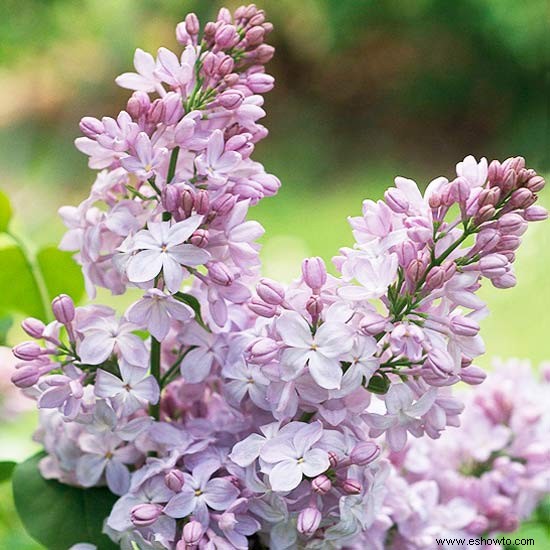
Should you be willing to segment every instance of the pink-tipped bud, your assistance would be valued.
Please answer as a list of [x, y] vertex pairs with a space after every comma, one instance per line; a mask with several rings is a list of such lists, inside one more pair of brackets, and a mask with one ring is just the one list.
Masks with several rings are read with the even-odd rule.
[[409, 207], [409, 202], [406, 197], [404, 193], [398, 188], [392, 187], [387, 190], [384, 195], [385, 202], [392, 211], [399, 214], [408, 212]]
[[500, 276], [505, 274], [509, 268], [509, 264], [508, 260], [505, 255], [494, 253], [480, 259], [479, 264], [479, 269], [484, 276], [491, 278]]
[[186, 216], [190, 215], [193, 209], [194, 205], [194, 196], [192, 192], [188, 189], [184, 189], [181, 196], [181, 206]]
[[181, 491], [184, 485], [185, 481], [184, 475], [182, 471], [176, 469], [172, 469], [165, 474], [164, 480], [167, 487], [171, 490], [176, 493]]
[[507, 213], [500, 218], [497, 223], [498, 228], [502, 233], [520, 235], [525, 232], [527, 225], [524, 219], [519, 214], [511, 213]]
[[13, 354], [19, 359], [26, 361], [31, 361], [42, 355], [46, 351], [36, 343], [32, 341], [27, 341], [19, 344], [12, 349]]
[[149, 121], [156, 124], [161, 122], [164, 120], [165, 110], [165, 106], [163, 102], [159, 97], [153, 101], [149, 114]]
[[318, 476], [312, 480], [312, 490], [316, 493], [322, 495], [326, 494], [330, 491], [332, 487], [332, 483], [330, 479], [325, 475], [323, 474]]
[[380, 333], [384, 331], [388, 323], [388, 320], [380, 314], [376, 312], [368, 312], [364, 314], [364, 315], [359, 324], [360, 330], [364, 333], [368, 335], [375, 335]]
[[254, 363], [267, 364], [277, 357], [280, 348], [278, 343], [270, 338], [259, 338], [248, 346], [247, 350], [248, 352], [250, 361]]
[[503, 175], [503, 170], [501, 164], [498, 160], [492, 160], [488, 167], [488, 179], [491, 185], [495, 185], [499, 183], [502, 179]]
[[513, 208], [526, 208], [532, 205], [536, 200], [535, 195], [527, 188], [523, 187], [518, 189], [513, 192], [510, 199], [510, 203]]
[[486, 228], [480, 231], [476, 236], [475, 250], [477, 251], [490, 252], [495, 249], [498, 244], [500, 240], [500, 233], [496, 229]]
[[236, 29], [233, 25], [228, 24], [220, 27], [215, 34], [215, 41], [218, 48], [223, 49], [229, 49], [235, 46], [239, 41], [239, 36]]
[[217, 72], [220, 77], [224, 77], [228, 75], [233, 72], [235, 63], [232, 57], [228, 55], [224, 55], [226, 56], [222, 56], [217, 68]]
[[470, 193], [470, 186], [465, 178], [459, 177], [451, 183], [451, 195], [455, 202], [461, 204], [465, 204], [469, 197]]
[[202, 229], [197, 229], [191, 236], [189, 240], [190, 243], [200, 248], [204, 248], [208, 245], [209, 241], [209, 234], [208, 230]]
[[156, 504], [143, 503], [145, 504], [139, 504], [132, 508], [130, 515], [132, 523], [139, 527], [144, 527], [152, 525], [160, 516], [162, 513], [162, 509], [160, 505]]
[[460, 379], [464, 382], [470, 385], [478, 385], [484, 382], [487, 376], [487, 374], [481, 368], [474, 365], [470, 365], [460, 370], [459, 375]]
[[265, 33], [265, 29], [260, 25], [256, 25], [256, 26], [249, 28], [245, 34], [245, 38], [249, 46], [257, 46], [263, 42]]
[[103, 123], [97, 119], [93, 117], [85, 117], [81, 119], [79, 125], [80, 129], [84, 135], [92, 139], [93, 139], [99, 135], [104, 133], [105, 129]]
[[480, 329], [479, 324], [475, 320], [470, 317], [456, 315], [451, 318], [449, 325], [452, 331], [456, 334], [462, 336], [472, 337], [477, 335]]
[[477, 199], [477, 202], [480, 208], [484, 206], [495, 206], [500, 198], [500, 190], [497, 186], [492, 188], [486, 189], [481, 190]]
[[313, 322], [317, 322], [322, 312], [324, 305], [322, 301], [319, 296], [311, 296], [306, 303], [306, 310], [310, 315], [313, 321]]
[[45, 328], [45, 324], [41, 321], [33, 317], [29, 317], [24, 320], [21, 324], [24, 331], [30, 336], [37, 339], [42, 338]]
[[524, 212], [524, 219], [529, 222], [546, 220], [548, 217], [548, 211], [543, 207], [538, 205], [534, 205], [527, 208]]
[[322, 517], [320, 511], [316, 508], [312, 507], [308, 507], [301, 511], [298, 517], [297, 524], [297, 528], [300, 533], [307, 537], [311, 537], [315, 533], [319, 526], [321, 522]]
[[338, 455], [333, 451], [329, 451], [328, 454], [329, 462], [331, 467], [334, 468], [337, 466], [338, 462]]
[[503, 289], [507, 289], [516, 286], [517, 282], [515, 275], [511, 272], [508, 272], [503, 275], [495, 277], [490, 280], [495, 288]]
[[312, 257], [304, 260], [302, 264], [302, 271], [303, 279], [306, 285], [315, 292], [320, 290], [323, 287], [327, 280], [327, 273], [325, 263], [323, 259], [319, 257]]
[[532, 177], [526, 182], [526, 188], [527, 188], [534, 193], [537, 193], [541, 191], [545, 186], [545, 182], [544, 178], [538, 175], [536, 175]]
[[74, 319], [75, 315], [75, 308], [73, 300], [69, 296], [65, 294], [61, 294], [55, 298], [52, 302], [52, 310], [57, 321], [63, 324], [67, 324], [71, 323]]
[[454, 367], [454, 360], [448, 352], [439, 348], [432, 348], [428, 354], [425, 364], [437, 377], [446, 378], [453, 373]]
[[161, 194], [162, 196], [162, 203], [165, 210], [172, 213], [177, 211], [181, 200], [179, 189], [173, 185], [166, 185], [162, 190]]
[[277, 306], [281, 304], [285, 299], [285, 290], [283, 286], [275, 281], [267, 278], [262, 278], [259, 282], [256, 288], [259, 297], [267, 303], [273, 305]]
[[205, 215], [208, 214], [210, 207], [210, 201], [208, 193], [206, 190], [200, 189], [196, 194], [194, 198], [194, 208], [197, 213], [201, 215]]
[[127, 111], [130, 116], [135, 120], [139, 119], [139, 118], [148, 114], [151, 104], [150, 99], [147, 93], [139, 91], [135, 91], [129, 99], [127, 103]]
[[35, 366], [31, 365], [27, 365], [17, 369], [10, 378], [13, 384], [20, 388], [27, 388], [31, 387], [37, 383], [41, 375], [40, 370]]
[[360, 466], [364, 466], [374, 461], [380, 454], [380, 447], [373, 442], [367, 441], [357, 443], [350, 453], [350, 458], [352, 463]]
[[275, 316], [277, 312], [277, 306], [265, 303], [263, 300], [252, 299], [248, 305], [249, 309], [258, 315], [267, 318], [271, 318]]
[[200, 25], [198, 17], [195, 13], [188, 13], [185, 18], [184, 22], [185, 24], [185, 28], [187, 32], [190, 36], [195, 36], [199, 33]]
[[342, 487], [343, 491], [348, 494], [357, 494], [361, 493], [362, 489], [362, 486], [360, 482], [356, 480], [349, 478], [344, 481], [343, 480]]
[[445, 275], [445, 269], [440, 266], [436, 266], [430, 270], [426, 278], [425, 285], [426, 289], [430, 291], [437, 289], [442, 287], [446, 280]]
[[413, 259], [408, 265], [406, 269], [406, 273], [407, 277], [411, 282], [416, 283], [421, 280], [424, 274], [426, 267], [423, 261], [419, 259]]
[[247, 76], [246, 84], [251, 91], [256, 94], [262, 94], [270, 91], [274, 86], [274, 78], [270, 75], [263, 73], [254, 73]]
[[220, 105], [226, 109], [231, 110], [236, 109], [241, 106], [245, 98], [243, 93], [237, 90], [233, 89], [229, 89], [221, 93], [218, 97], [218, 101]]
[[478, 225], [488, 221], [492, 219], [495, 215], [496, 211], [493, 205], [487, 204], [478, 210], [475, 216], [475, 221]]
[[203, 528], [200, 522], [193, 520], [184, 526], [182, 536], [182, 540], [188, 545], [193, 546], [198, 544], [203, 536]]
[[229, 286], [234, 282], [234, 277], [224, 263], [220, 262], [214, 262], [208, 265], [208, 275], [211, 281], [221, 286]]

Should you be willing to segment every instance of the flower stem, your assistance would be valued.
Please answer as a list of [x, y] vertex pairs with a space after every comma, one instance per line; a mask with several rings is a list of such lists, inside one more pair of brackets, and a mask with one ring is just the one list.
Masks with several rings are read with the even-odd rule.
[[[160, 371], [160, 365], [161, 343], [155, 338], [151, 335], [151, 342], [150, 363], [151, 373], [160, 385], [161, 380]], [[150, 404], [150, 414], [158, 421], [160, 417], [160, 397], [159, 401], [156, 405]]]

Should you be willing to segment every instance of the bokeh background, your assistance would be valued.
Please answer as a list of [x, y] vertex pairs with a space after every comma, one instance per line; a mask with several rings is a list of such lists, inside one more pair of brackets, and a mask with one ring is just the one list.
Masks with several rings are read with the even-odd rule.
[[[379, 198], [396, 175], [411, 177], [424, 186], [437, 175], [453, 175], [454, 165], [467, 154], [501, 159], [511, 155], [525, 155], [529, 165], [546, 175], [550, 170], [548, 61], [550, 10], [547, 0], [414, 0], [269, 0], [255, 2], [265, 8], [276, 27], [270, 41], [278, 51], [268, 70], [277, 78], [277, 87], [266, 99], [270, 137], [257, 147], [256, 157], [284, 183], [278, 196], [263, 202], [251, 212], [266, 228], [262, 253], [266, 275], [287, 281], [298, 274], [301, 259], [307, 255], [321, 255], [328, 261], [338, 248], [352, 243], [346, 216], [359, 214], [363, 198]], [[94, 175], [86, 167], [86, 158], [73, 147], [81, 116], [115, 115], [125, 103], [129, 93], [114, 86], [114, 77], [130, 68], [136, 46], [154, 53], [160, 45], [177, 48], [172, 30], [188, 11], [194, 11], [204, 20], [215, 13], [221, 2], [204, 0], [1, 0], [0, 35], [0, 187], [13, 201], [15, 212], [13, 229], [33, 248], [57, 243], [64, 230], [55, 213], [61, 204], [76, 204], [86, 196]], [[550, 222], [531, 227], [517, 261], [518, 287], [507, 291], [483, 290], [493, 313], [483, 324], [488, 353], [479, 363], [488, 368], [492, 356], [531, 358], [535, 363], [550, 358]], [[30, 438], [35, 420], [32, 412], [0, 418], [0, 460], [21, 458], [32, 452]], [[23, 532], [15, 517], [7, 483], [0, 486], [0, 547], [21, 550], [38, 548]], [[11, 345], [21, 336], [15, 325], [3, 335], [1, 344]], [[13, 313], [3, 306], [0, 290], [0, 317]], [[544, 194], [541, 202], [550, 207], [550, 194]], [[1, 354], [0, 371], [8, 359]], [[222, 4], [235, 8], [237, 2], [227, 1]], [[7, 391], [0, 378], [0, 394]]]

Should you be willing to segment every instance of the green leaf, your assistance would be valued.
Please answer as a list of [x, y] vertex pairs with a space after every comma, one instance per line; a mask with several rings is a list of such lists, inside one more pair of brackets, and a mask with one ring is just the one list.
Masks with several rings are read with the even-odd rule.
[[81, 269], [73, 259], [71, 253], [59, 250], [55, 247], [47, 247], [40, 250], [37, 255], [37, 263], [42, 273], [50, 299], [62, 293], [68, 294], [76, 303], [80, 300], [84, 292], [84, 284]]
[[11, 246], [0, 249], [0, 287], [2, 291], [0, 294], [0, 312], [10, 312], [17, 311], [21, 313], [43, 319], [45, 315], [41, 300], [40, 293], [28, 264], [21, 250], [18, 246]]
[[10, 461], [0, 461], [0, 483], [4, 482], [11, 479], [12, 473], [17, 463]]
[[374, 374], [369, 381], [367, 386], [367, 390], [371, 391], [372, 393], [381, 394], [381, 395], [386, 394], [390, 386], [390, 381], [388, 377], [384, 374], [380, 375], [381, 374]]
[[201, 313], [201, 307], [199, 302], [195, 296], [186, 293], [178, 292], [174, 296], [176, 299], [190, 306], [194, 310], [195, 314], [195, 318], [200, 325], [205, 326]]
[[17, 465], [13, 475], [13, 491], [16, 508], [26, 530], [31, 536], [50, 550], [64, 550], [79, 542], [95, 544], [99, 550], [114, 550], [118, 548], [102, 531], [104, 519], [108, 516], [117, 497], [105, 488], [80, 489], [51, 480], [44, 479], [39, 472], [38, 464], [45, 453], [38, 453], [24, 462]]
[[0, 233], [6, 232], [8, 228], [12, 215], [12, 209], [10, 201], [7, 195], [0, 190]]

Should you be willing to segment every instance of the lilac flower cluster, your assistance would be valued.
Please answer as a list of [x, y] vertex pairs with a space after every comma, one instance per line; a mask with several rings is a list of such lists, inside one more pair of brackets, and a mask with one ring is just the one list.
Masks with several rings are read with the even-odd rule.
[[450, 430], [436, 441], [415, 440], [402, 452], [391, 455], [392, 469], [387, 482], [387, 496], [377, 524], [390, 526], [388, 530], [379, 534], [379, 543], [371, 548], [388, 549], [437, 549], [436, 538], [451, 538], [478, 539], [482, 536], [496, 538], [499, 533], [516, 531], [521, 521], [529, 518], [540, 501], [550, 493], [550, 443], [548, 439], [550, 416], [547, 404], [550, 397], [549, 365], [542, 366], [539, 378], [528, 361], [511, 360], [497, 365], [485, 384], [465, 394], [466, 408], [460, 429]]
[[20, 362], [12, 381], [37, 401], [42, 416], [37, 438], [48, 451], [40, 466], [43, 476], [83, 487], [106, 485], [119, 498], [105, 524], [106, 532], [123, 548], [248, 548], [252, 541], [274, 548], [339, 548], [370, 539], [379, 530], [391, 465], [380, 456], [385, 445], [395, 453], [406, 448], [408, 436], [438, 438], [447, 426], [457, 426], [463, 405], [448, 388], [458, 382], [481, 384], [486, 374], [472, 363], [483, 351], [478, 322], [487, 309], [476, 293], [484, 277], [501, 289], [515, 285], [512, 263], [528, 222], [544, 219], [547, 211], [534, 204], [545, 182], [518, 157], [489, 163], [469, 157], [457, 165], [454, 179], [436, 178], [422, 195], [415, 182], [399, 177], [380, 202], [365, 201], [362, 216], [350, 220], [357, 244], [333, 259], [340, 276], [329, 275], [321, 258], [308, 258], [302, 264], [302, 277], [287, 287], [260, 276], [257, 238], [264, 232], [257, 222], [247, 220], [248, 207], [277, 191], [280, 182], [250, 158], [255, 144], [268, 133], [257, 121], [264, 115], [261, 95], [274, 85], [262, 67], [274, 52], [263, 40], [272, 29], [263, 12], [253, 5], [230, 12], [224, 8], [201, 32], [197, 17], [191, 14], [175, 30], [184, 52], [179, 56], [161, 47], [156, 58], [138, 49], [135, 59], [136, 73], [122, 74], [116, 82], [135, 91], [117, 118], [83, 118], [77, 146], [90, 157], [90, 167], [100, 170], [90, 195], [80, 206], [60, 209], [69, 230], [60, 246], [77, 253], [91, 297], [99, 285], [119, 294], [132, 287], [142, 294], [120, 318], [112, 309], [94, 304], [76, 308], [69, 296], [61, 295], [51, 304], [55, 320], [47, 325], [35, 319], [24, 320], [23, 329], [34, 339], [13, 349]]

